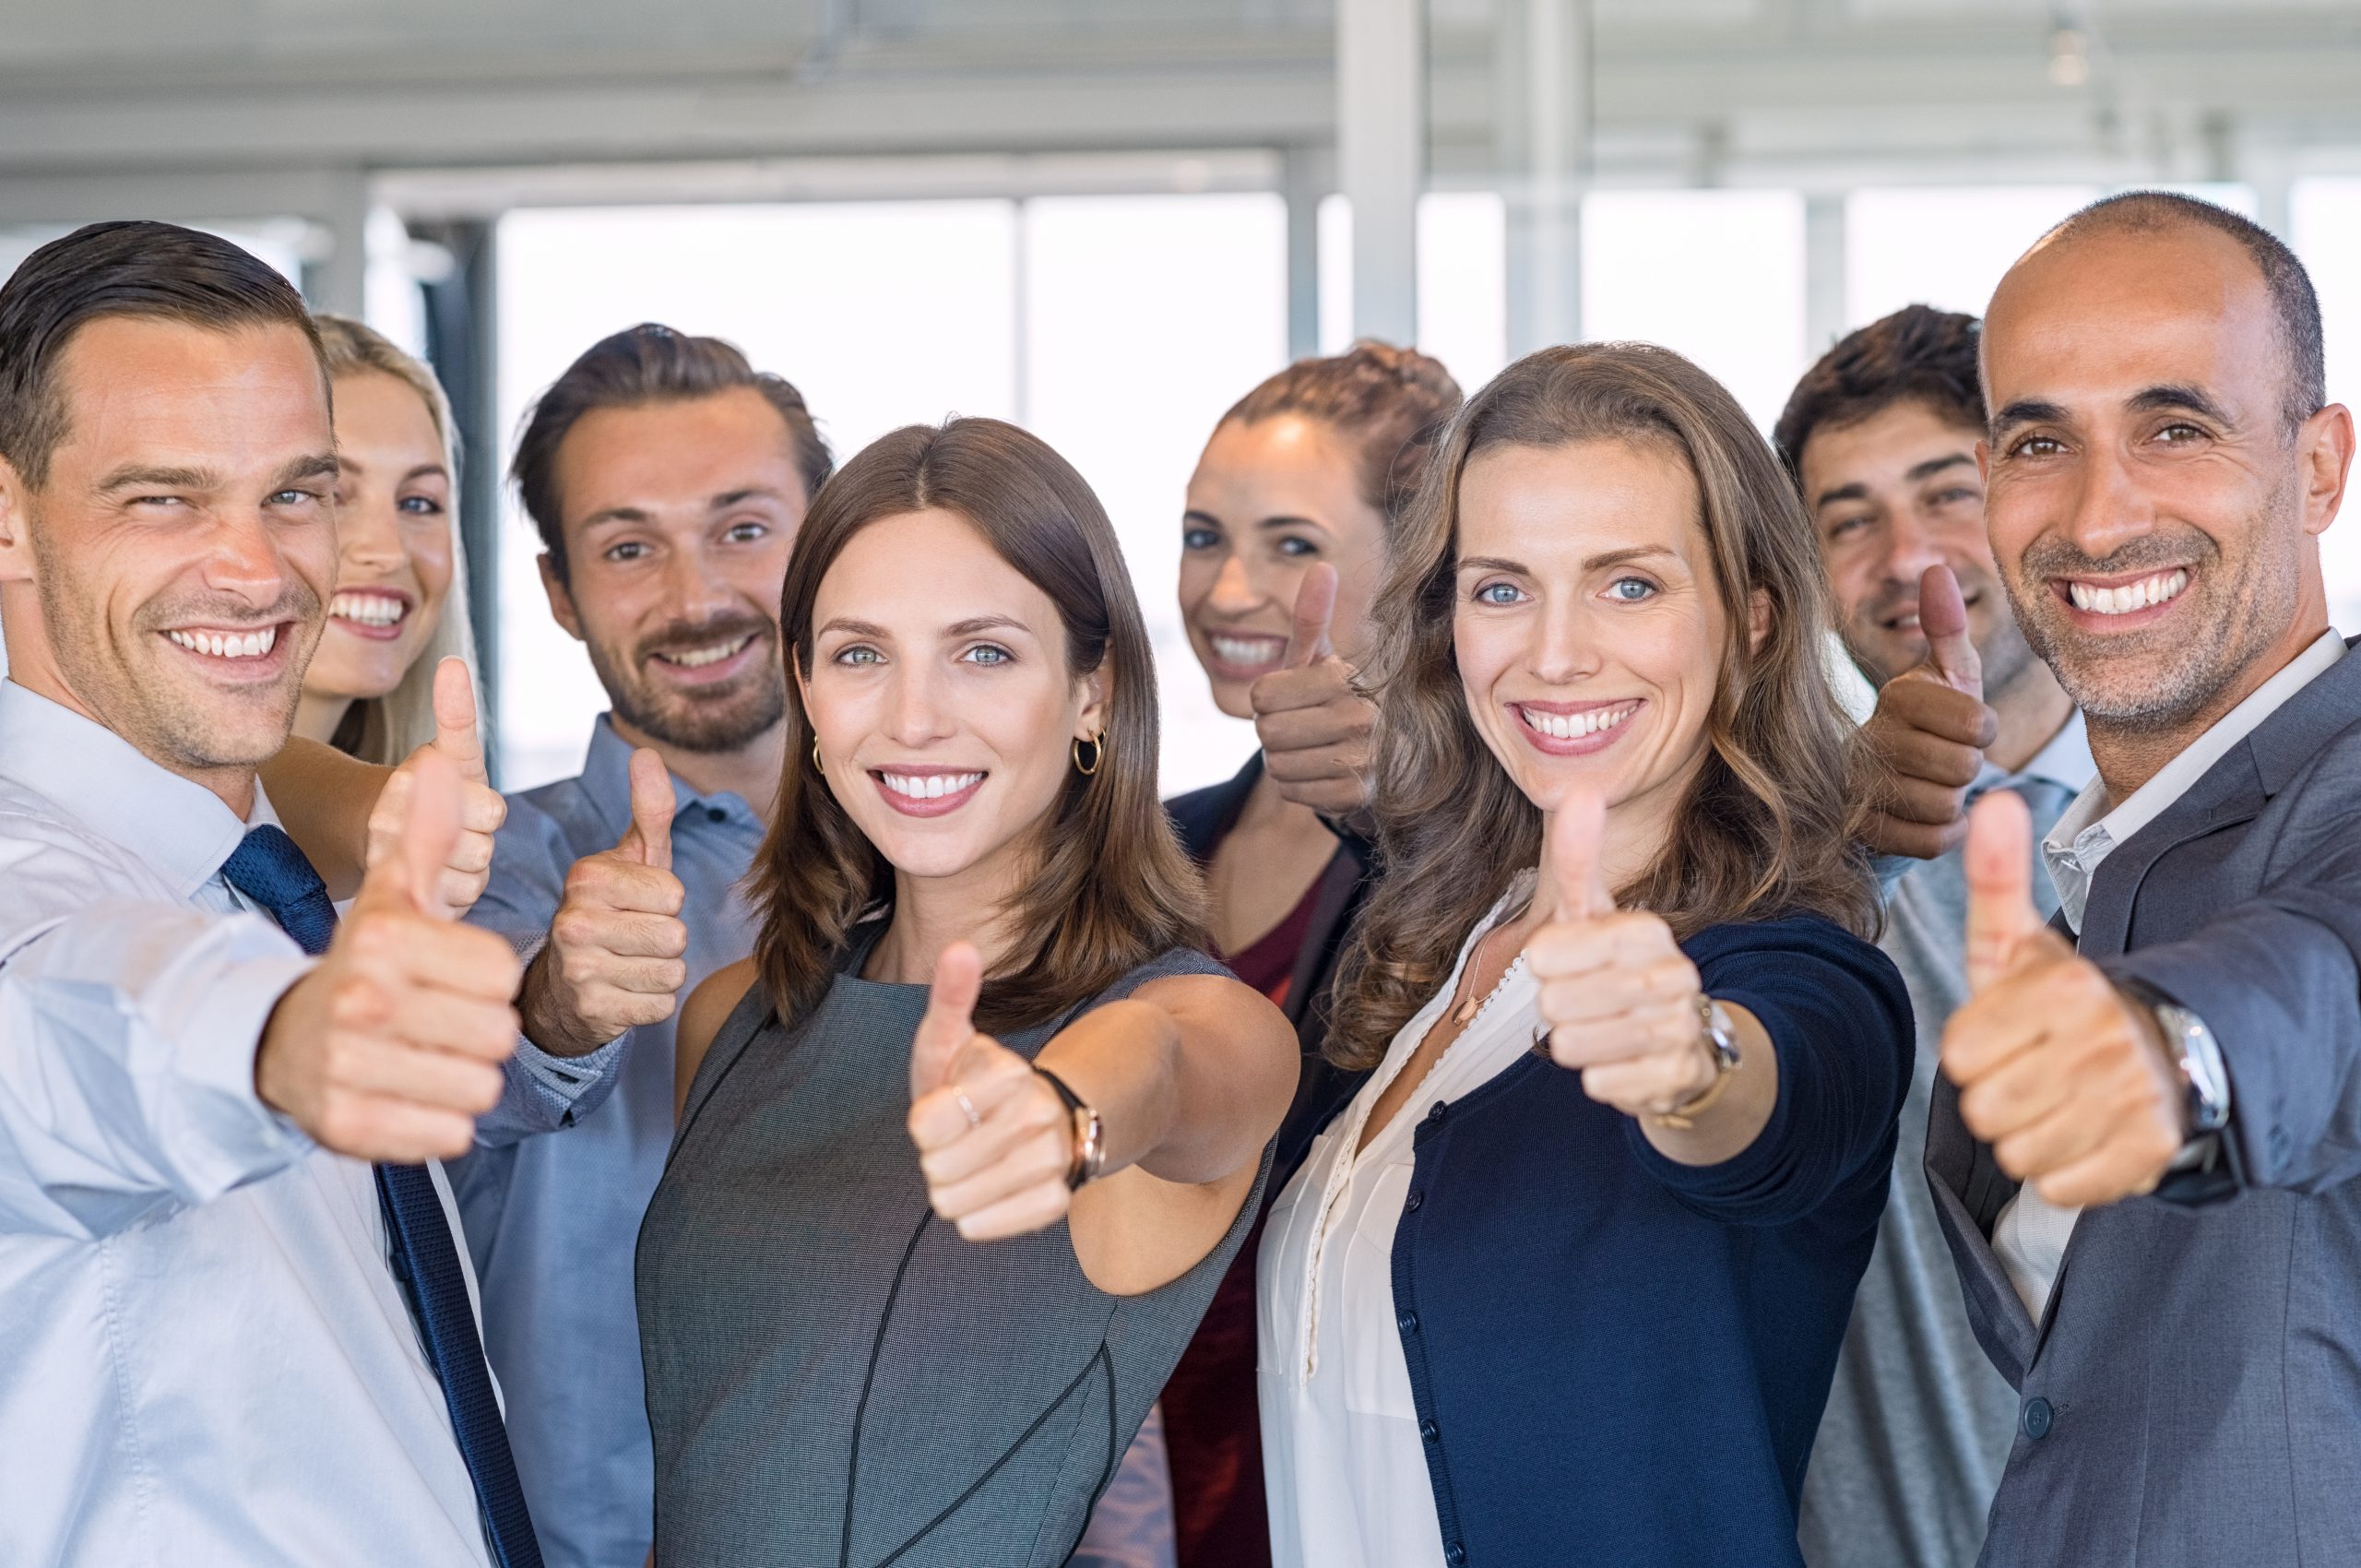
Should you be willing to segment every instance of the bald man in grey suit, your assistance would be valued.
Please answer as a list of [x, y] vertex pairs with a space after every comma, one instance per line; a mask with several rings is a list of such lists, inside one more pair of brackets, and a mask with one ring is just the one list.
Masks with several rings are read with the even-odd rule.
[[2361, 1563], [2361, 663], [2329, 627], [2318, 540], [2337, 514], [2355, 444], [2352, 417], [2324, 398], [2318, 304], [2299, 264], [2263, 230], [2190, 198], [2142, 192], [2089, 208], [2045, 238], [2004, 279], [1986, 318], [1987, 528], [2019, 624], [2085, 715], [2098, 777], [2042, 842], [2061, 912], [2047, 928], [2032, 911], [2023, 807], [2005, 795], [1978, 805], [1969, 841], [1971, 997], [1947, 1027], [1926, 1164], [1979, 1339], [2023, 1401], [1982, 1562], [1999, 1568], [2217, 1568], [2225, 1564]]

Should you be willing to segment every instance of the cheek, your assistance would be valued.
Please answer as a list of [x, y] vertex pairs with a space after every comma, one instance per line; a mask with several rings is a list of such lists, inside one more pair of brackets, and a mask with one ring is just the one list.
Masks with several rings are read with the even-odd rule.
[[448, 591], [453, 578], [452, 541], [448, 531], [429, 531], [412, 540], [409, 553], [411, 568], [419, 582], [426, 608], [439, 606]]
[[1219, 573], [1224, 557], [1215, 552], [1184, 551], [1180, 555], [1177, 577], [1177, 600], [1184, 612], [1201, 605], [1211, 592]]

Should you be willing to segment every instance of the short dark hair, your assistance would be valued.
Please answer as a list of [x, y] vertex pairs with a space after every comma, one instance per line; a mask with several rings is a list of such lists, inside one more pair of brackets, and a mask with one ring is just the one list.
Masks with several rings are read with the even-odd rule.
[[1220, 422], [1248, 424], [1292, 413], [1334, 430], [1356, 449], [1357, 485], [1363, 500], [1390, 523], [1417, 488], [1426, 461], [1445, 425], [1463, 401], [1462, 390], [1441, 362], [1418, 350], [1363, 339], [1340, 355], [1300, 359], [1266, 379], [1232, 407]]
[[1774, 442], [1787, 470], [1800, 481], [1802, 451], [1816, 430], [1856, 423], [1897, 404], [1915, 401], [1926, 405], [1939, 416], [1981, 434], [1988, 422], [1979, 374], [1979, 324], [1975, 316], [1913, 303], [1845, 336], [1798, 381], [1774, 427]]
[[[105, 317], [142, 317], [173, 321], [226, 332], [249, 327], [286, 325], [303, 333], [317, 357], [322, 354], [319, 336], [300, 292], [283, 275], [239, 245], [213, 234], [166, 223], [142, 220], [91, 223], [38, 248], [21, 263], [0, 289], [0, 455], [36, 490], [47, 482], [50, 460], [67, 434], [67, 412], [54, 377], [66, 345], [83, 325]], [[323, 386], [328, 377], [321, 358]]]
[[644, 323], [609, 336], [584, 352], [540, 397], [525, 416], [510, 473], [561, 583], [568, 577], [555, 465], [564, 439], [581, 418], [595, 410], [696, 398], [742, 386], [758, 391], [785, 421], [809, 502], [833, 469], [833, 458], [799, 389], [776, 374], [756, 371], [737, 346], [718, 338], [683, 334], [660, 324]]
[[2110, 196], [2087, 205], [2049, 231], [2036, 249], [2094, 232], [2158, 232], [2180, 224], [2207, 228], [2233, 239], [2257, 267], [2270, 294], [2287, 361], [2282, 413], [2289, 436], [2327, 403], [2322, 320], [2316, 292], [2306, 268], [2287, 245], [2260, 224], [2215, 204], [2177, 192], [2141, 188]]

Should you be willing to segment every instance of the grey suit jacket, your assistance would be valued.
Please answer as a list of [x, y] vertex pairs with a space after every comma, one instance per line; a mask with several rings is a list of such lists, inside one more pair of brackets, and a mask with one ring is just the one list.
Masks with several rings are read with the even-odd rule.
[[1939, 1085], [1928, 1128], [1927, 1170], [1979, 1341], [2023, 1397], [2020, 1422], [1980, 1562], [1993, 1568], [2312, 1568], [2361, 1564], [2361, 657], [2347, 657], [2300, 690], [2157, 819], [2110, 853], [2095, 875], [2078, 946], [2111, 975], [2140, 980], [2203, 1017], [2221, 1043], [2233, 1087], [2229, 1193], [2201, 1203], [2152, 1195], [2082, 1213], [2042, 1324], [2033, 1323], [1989, 1245], [1993, 1224], [2016, 1188], [1961, 1122], [1949, 1080]]

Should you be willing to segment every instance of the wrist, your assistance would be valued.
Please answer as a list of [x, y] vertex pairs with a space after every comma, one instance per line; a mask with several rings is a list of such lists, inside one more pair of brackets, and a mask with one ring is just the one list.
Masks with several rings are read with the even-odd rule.
[[1063, 1106], [1069, 1118], [1072, 1153], [1065, 1179], [1069, 1191], [1079, 1189], [1103, 1173], [1106, 1157], [1105, 1128], [1097, 1110], [1086, 1103], [1059, 1075], [1036, 1063], [1033, 1070], [1050, 1087]]
[[523, 968], [514, 1003], [523, 1037], [550, 1056], [567, 1057], [583, 1055], [607, 1042], [590, 1039], [573, 1010], [558, 999], [559, 979], [552, 973], [552, 948], [545, 944]]

